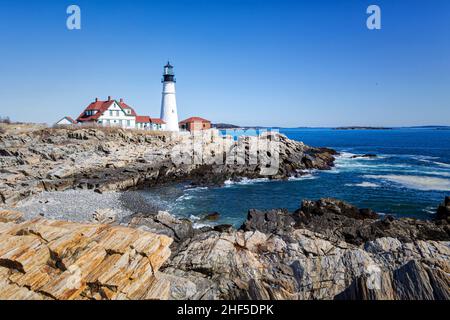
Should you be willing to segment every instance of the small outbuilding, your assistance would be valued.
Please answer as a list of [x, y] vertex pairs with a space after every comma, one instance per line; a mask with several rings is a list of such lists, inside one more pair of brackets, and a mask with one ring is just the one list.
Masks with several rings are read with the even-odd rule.
[[179, 121], [179, 126], [180, 130], [185, 131], [191, 131], [189, 132], [201, 130], [206, 130], [211, 128], [211, 121], [205, 119], [200, 117], [191, 117], [189, 118], [184, 120], [180, 122]]
[[77, 123], [75, 120], [73, 120], [70, 116], [66, 116], [64, 117], [55, 123], [55, 125], [73, 125]]

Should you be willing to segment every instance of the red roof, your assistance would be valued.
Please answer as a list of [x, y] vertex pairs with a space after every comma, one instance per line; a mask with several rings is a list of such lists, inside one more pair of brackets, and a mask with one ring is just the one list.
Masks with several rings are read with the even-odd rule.
[[[114, 100], [109, 100], [111, 101], [96, 101], [91, 103], [80, 115], [77, 119], [78, 122], [82, 122], [89, 121], [97, 120], [114, 102]], [[84, 115], [86, 111], [95, 111], [93, 110], [97, 111], [94, 115], [88, 116]]]
[[158, 118], [151, 118], [151, 122], [157, 124], [165, 124], [165, 123], [162, 119]]
[[179, 124], [183, 124], [195, 122], [210, 122], [210, 121], [200, 117], [191, 117], [189, 118], [179, 122]]
[[150, 122], [150, 117], [148, 116], [136, 116], [136, 123], [150, 123], [151, 121]]
[[[135, 116], [136, 116], [134, 109], [129, 106], [122, 101], [118, 102], [114, 100], [102, 101], [96, 100], [89, 105], [80, 115], [77, 119], [78, 122], [83, 122], [97, 120], [114, 102], [118, 103], [121, 108], [124, 109], [130, 109], [131, 111], [130, 115]], [[84, 115], [86, 111], [97, 111], [94, 115], [88, 116]]]
[[148, 123], [161, 124], [165, 124], [165, 123], [162, 119], [156, 118], [152, 118], [148, 116], [136, 116], [136, 123]]
[[122, 101], [119, 102], [119, 103], [122, 108], [125, 109], [130, 109], [131, 111], [131, 115], [136, 116], [137, 116], [137, 115], [133, 108], [128, 105]]

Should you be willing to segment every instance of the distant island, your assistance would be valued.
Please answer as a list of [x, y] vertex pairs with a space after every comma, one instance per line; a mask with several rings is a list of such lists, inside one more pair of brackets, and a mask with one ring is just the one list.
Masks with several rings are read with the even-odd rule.
[[218, 123], [216, 124], [212, 124], [212, 127], [218, 129], [235, 129], [240, 128], [239, 126], [231, 124], [222, 123]]
[[337, 130], [391, 130], [394, 128], [388, 127], [374, 127], [356, 126], [350, 126], [348, 127], [337, 127], [332, 129]]

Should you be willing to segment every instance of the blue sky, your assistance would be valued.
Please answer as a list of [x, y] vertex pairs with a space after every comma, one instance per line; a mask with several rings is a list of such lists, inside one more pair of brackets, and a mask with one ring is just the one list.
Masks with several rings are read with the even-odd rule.
[[[1, 99], [0, 116], [8, 116], [17, 121], [53, 122], [65, 115], [77, 116], [95, 97], [123, 98], [142, 115], [159, 116], [160, 107], [162, 67], [169, 58], [174, 63], [177, 80], [177, 97], [180, 118], [197, 115], [219, 122], [239, 124], [294, 127], [299, 126], [382, 125], [389, 126], [441, 124], [450, 126], [450, 0], [395, 0], [275, 1], [247, 0], [184, 1], [60, 0], [21, 1], [15, 0], [0, 0], [0, 89]], [[366, 28], [366, 9], [371, 4], [380, 5], [382, 12], [382, 29], [374, 32]], [[73, 3], [81, 7], [82, 30], [69, 31], [66, 27], [66, 8]]]

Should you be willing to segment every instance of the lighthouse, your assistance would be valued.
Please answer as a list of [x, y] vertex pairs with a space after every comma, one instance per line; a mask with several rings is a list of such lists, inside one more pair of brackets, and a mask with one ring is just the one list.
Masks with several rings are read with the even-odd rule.
[[177, 111], [176, 99], [175, 82], [176, 82], [172, 64], [171, 66], [169, 61], [164, 67], [163, 80], [162, 78], [163, 88], [162, 94], [161, 113], [161, 118], [166, 124], [166, 131], [179, 131], [179, 127]]

